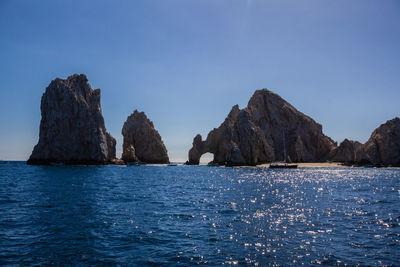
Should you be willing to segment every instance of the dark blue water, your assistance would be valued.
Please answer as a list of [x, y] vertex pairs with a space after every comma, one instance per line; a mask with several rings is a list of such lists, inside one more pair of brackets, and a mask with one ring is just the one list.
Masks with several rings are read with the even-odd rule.
[[22, 163], [2, 163], [0, 167], [0, 265], [14, 264], [27, 265], [158, 265], [185, 266], [199, 264], [212, 266], [221, 265], [339, 265], [400, 265], [400, 169], [360, 169], [300, 168], [296, 170], [271, 170], [259, 168], [226, 168], [183, 166], [172, 167], [144, 166], [54, 167], [28, 166]]

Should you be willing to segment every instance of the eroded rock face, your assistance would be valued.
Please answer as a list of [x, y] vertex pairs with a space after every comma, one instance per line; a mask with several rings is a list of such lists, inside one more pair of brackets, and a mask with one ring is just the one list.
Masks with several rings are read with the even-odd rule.
[[90, 85], [86, 76], [75, 74], [64, 80], [59, 78], [53, 80], [47, 88], [41, 99], [41, 113], [42, 117], [40, 127], [39, 142], [34, 148], [32, 154], [28, 160], [28, 164], [48, 164], [54, 162], [61, 162], [67, 164], [106, 164], [111, 162], [115, 157], [115, 149], [116, 141], [106, 130], [101, 110], [100, 97], [100, 89], [93, 90]]
[[189, 152], [189, 159], [187, 164], [198, 164], [202, 154], [209, 152], [214, 154], [214, 163], [225, 165], [255, 165], [268, 162], [284, 160], [284, 139], [286, 145], [287, 161], [296, 162], [317, 162], [327, 160], [330, 151], [336, 146], [334, 142], [322, 133], [322, 126], [309, 117], [300, 112], [276, 94], [266, 89], [256, 91], [250, 100], [246, 108], [240, 110], [237, 105], [233, 107], [227, 118], [220, 126], [209, 133], [204, 142], [199, 134], [194, 139], [192, 148]]
[[372, 133], [370, 138], [365, 144], [355, 141], [350, 141], [346, 139], [337, 147], [332, 150], [329, 155], [329, 159], [332, 161], [341, 162], [348, 164], [362, 165], [369, 164], [377, 166], [400, 166], [400, 120], [398, 117], [388, 121], [380, 126]]
[[129, 116], [123, 126], [122, 132], [123, 138], [123, 150], [122, 159], [127, 162], [137, 162], [137, 161], [149, 163], [161, 163], [159, 164], [169, 163], [169, 160], [166, 148], [158, 132], [154, 127], [153, 123], [148, 119], [144, 112], [140, 112], [136, 110]]
[[376, 165], [381, 165], [386, 166], [390, 165], [395, 166], [400, 166], [400, 118], [397, 117], [379, 126], [371, 135], [368, 141], [364, 144], [364, 148], [366, 153], [369, 157], [372, 163]]
[[340, 146], [333, 148], [329, 155], [329, 160], [336, 162], [340, 162], [348, 164], [366, 164], [370, 163], [370, 159], [369, 157], [365, 152], [364, 145], [358, 141], [354, 141], [346, 139], [339, 145]]

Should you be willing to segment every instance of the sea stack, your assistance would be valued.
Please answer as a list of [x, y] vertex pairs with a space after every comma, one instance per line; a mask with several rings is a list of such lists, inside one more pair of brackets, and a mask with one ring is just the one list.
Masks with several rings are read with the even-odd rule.
[[321, 125], [317, 123], [311, 118], [300, 112], [278, 95], [266, 89], [256, 90], [245, 109], [239, 109], [238, 104], [234, 106], [225, 120], [220, 126], [209, 133], [206, 140], [202, 142], [202, 138], [199, 134], [194, 138], [193, 145], [189, 152], [189, 159], [187, 164], [199, 164], [199, 159], [204, 153], [209, 152], [214, 154], [213, 163], [230, 166], [247, 165], [255, 165], [275, 161], [283, 161], [286, 150], [286, 161], [291, 162], [320, 162], [326, 160], [330, 152], [336, 145], [333, 140], [323, 134]]
[[75, 74], [65, 79], [57, 78], [50, 83], [42, 97], [41, 102], [41, 117], [39, 140], [38, 144], [34, 148], [27, 164], [49, 164], [53, 163], [76, 164], [109, 164], [115, 157], [115, 149], [116, 141], [106, 130], [101, 110], [100, 95], [100, 89], [93, 90], [88, 82], [87, 77], [83, 74]]
[[140, 112], [135, 110], [127, 119], [122, 128], [123, 142], [123, 150], [122, 159], [126, 162], [141, 162], [157, 164], [169, 164], [169, 159], [166, 148], [159, 133], [154, 127], [153, 122], [148, 119], [144, 112]]

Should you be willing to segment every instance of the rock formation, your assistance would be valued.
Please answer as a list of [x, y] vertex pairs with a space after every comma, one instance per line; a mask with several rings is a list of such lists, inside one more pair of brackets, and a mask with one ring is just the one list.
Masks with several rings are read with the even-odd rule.
[[398, 117], [388, 121], [377, 128], [371, 135], [368, 141], [364, 144], [354, 141], [350, 141], [346, 139], [341, 143], [339, 147], [333, 149], [329, 156], [329, 160], [351, 164], [360, 165], [371, 164], [377, 166], [400, 166], [400, 120]]
[[225, 165], [255, 165], [268, 162], [284, 160], [284, 149], [286, 145], [287, 161], [296, 162], [313, 162], [326, 160], [330, 151], [336, 146], [333, 141], [322, 133], [322, 126], [309, 117], [300, 112], [276, 94], [266, 89], [256, 91], [250, 100], [247, 107], [241, 110], [236, 104], [225, 120], [220, 126], [209, 133], [206, 140], [202, 142], [202, 138], [199, 134], [194, 138], [193, 145], [189, 152], [189, 159], [187, 164], [199, 164], [199, 160], [202, 154], [209, 152], [214, 154], [214, 163]]
[[376, 130], [374, 130], [369, 139], [364, 145], [364, 149], [370, 160], [374, 165], [379, 165], [386, 166], [390, 165], [395, 166], [400, 166], [400, 118], [397, 117], [379, 126]]
[[67, 164], [106, 164], [111, 162], [115, 157], [115, 149], [116, 141], [106, 130], [101, 110], [100, 97], [100, 89], [93, 90], [90, 85], [86, 76], [76, 74], [69, 77], [65, 80], [58, 78], [52, 81], [43, 95], [41, 101], [41, 113], [42, 117], [40, 127], [39, 142], [34, 148], [27, 164], [48, 164], [54, 162], [61, 162]]
[[139, 112], [135, 109], [134, 113], [129, 116], [124, 124], [122, 129], [123, 141], [123, 150], [122, 159], [127, 162], [137, 162], [137, 161], [149, 163], [169, 163], [169, 160], [166, 148], [158, 132], [154, 127], [153, 123], [148, 119], [144, 112]]
[[328, 157], [330, 161], [346, 163], [347, 164], [366, 164], [370, 163], [370, 158], [366, 155], [363, 144], [357, 141], [354, 141], [346, 139], [339, 145], [340, 146], [333, 148]]

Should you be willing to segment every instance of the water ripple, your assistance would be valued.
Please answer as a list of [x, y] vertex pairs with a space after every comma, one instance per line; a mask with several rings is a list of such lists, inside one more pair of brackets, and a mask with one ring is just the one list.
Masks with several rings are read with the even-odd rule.
[[154, 166], [137, 166], [131, 167], [109, 166], [87, 167], [83, 166], [45, 167], [14, 163], [0, 165], [0, 265], [139, 265], [185, 266], [201, 264], [209, 266], [224, 265], [276, 266], [319, 265], [397, 265], [400, 261], [400, 169], [324, 168], [300, 168], [296, 170], [273, 170], [258, 168], [212, 168], [189, 166], [166, 167]]

